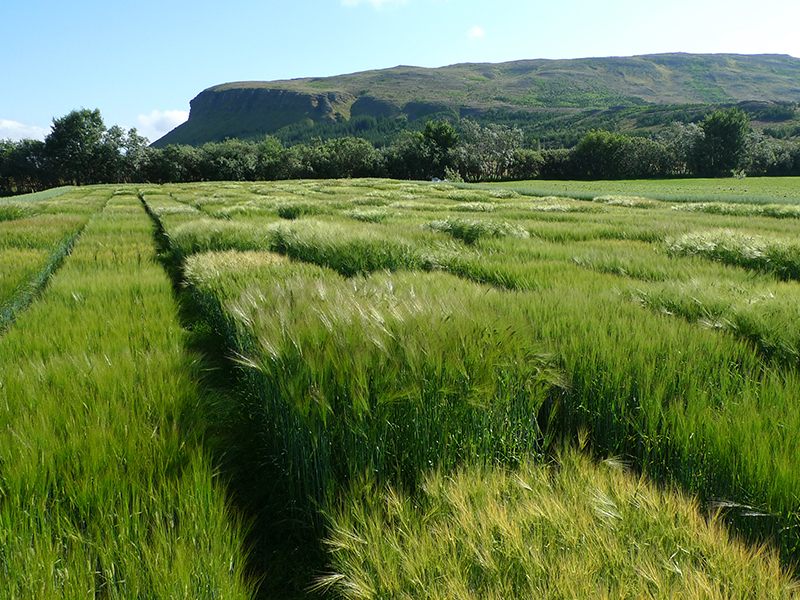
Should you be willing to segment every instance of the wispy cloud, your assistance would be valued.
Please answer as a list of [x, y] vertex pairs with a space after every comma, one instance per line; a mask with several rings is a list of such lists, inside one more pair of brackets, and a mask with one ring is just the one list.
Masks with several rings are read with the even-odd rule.
[[478, 39], [484, 38], [486, 32], [480, 27], [475, 24], [467, 33], [468, 37], [473, 40]]
[[189, 115], [189, 111], [172, 110], [162, 111], [154, 110], [148, 115], [139, 115], [138, 120], [139, 126], [138, 130], [139, 134], [145, 136], [151, 141], [155, 141], [188, 119]]
[[50, 129], [25, 124], [10, 120], [0, 119], [0, 139], [10, 139], [16, 141], [24, 139], [32, 139], [43, 140], [50, 133]]
[[344, 6], [348, 6], [353, 7], [358, 6], [362, 4], [370, 4], [376, 8], [380, 8], [385, 5], [393, 5], [406, 4], [408, 0], [341, 0], [341, 4]]

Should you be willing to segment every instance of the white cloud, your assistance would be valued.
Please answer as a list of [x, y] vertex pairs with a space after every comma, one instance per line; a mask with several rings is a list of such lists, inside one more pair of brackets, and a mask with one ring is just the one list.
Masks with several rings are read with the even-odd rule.
[[484, 37], [485, 33], [483, 29], [476, 25], [469, 30], [467, 34], [470, 39], [480, 39]]
[[138, 121], [139, 125], [138, 129], [138, 133], [148, 138], [151, 142], [156, 140], [187, 120], [189, 116], [189, 111], [172, 110], [162, 111], [154, 110], [148, 115], [138, 115]]
[[385, 5], [398, 4], [406, 4], [408, 0], [341, 0], [341, 4], [344, 6], [349, 6], [353, 7], [358, 6], [362, 4], [371, 4], [376, 8], [380, 8]]
[[0, 139], [10, 139], [16, 141], [24, 139], [32, 139], [43, 140], [50, 133], [50, 129], [31, 125], [27, 125], [14, 121], [4, 119], [0, 119]]

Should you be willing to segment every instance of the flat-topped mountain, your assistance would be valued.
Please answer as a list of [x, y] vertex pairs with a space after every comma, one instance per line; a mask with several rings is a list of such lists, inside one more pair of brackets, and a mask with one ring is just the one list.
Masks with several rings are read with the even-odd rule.
[[548, 117], [624, 107], [667, 105], [712, 105], [747, 101], [800, 103], [800, 59], [784, 55], [729, 55], [661, 54], [641, 56], [563, 60], [525, 60], [495, 64], [467, 63], [438, 68], [425, 68], [404, 66], [329, 77], [260, 82], [237, 82], [210, 87], [192, 100], [189, 120], [154, 143], [159, 148], [171, 143], [196, 145], [228, 138], [254, 139], [302, 124], [342, 123], [358, 117], [404, 117], [410, 121], [437, 113], [457, 117], [486, 115], [490, 110], [520, 113], [545, 113]]

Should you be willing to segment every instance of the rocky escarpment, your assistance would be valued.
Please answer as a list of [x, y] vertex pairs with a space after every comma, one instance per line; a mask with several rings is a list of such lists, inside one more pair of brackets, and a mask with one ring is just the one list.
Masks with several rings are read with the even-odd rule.
[[350, 93], [338, 91], [324, 91], [312, 93], [276, 88], [248, 87], [247, 83], [211, 87], [201, 93], [190, 102], [190, 119], [160, 139], [153, 146], [162, 147], [172, 143], [196, 145], [211, 141], [221, 141], [227, 138], [252, 138], [266, 135], [286, 126], [305, 121], [316, 122], [350, 118], [350, 108], [357, 99]]
[[432, 69], [404, 66], [331, 77], [264, 82], [238, 82], [208, 88], [192, 100], [189, 120], [153, 144], [158, 148], [174, 143], [195, 145], [232, 138], [256, 139], [290, 126], [338, 121], [360, 116], [387, 117], [404, 115], [409, 121], [433, 114], [447, 114], [455, 117], [480, 114], [493, 109], [523, 112], [552, 111], [564, 113], [660, 105], [708, 105], [751, 101], [787, 103], [796, 107], [800, 99], [800, 59], [782, 55], [723, 55], [664, 54], [647, 56], [556, 60], [527, 60], [495, 64], [470, 63]]

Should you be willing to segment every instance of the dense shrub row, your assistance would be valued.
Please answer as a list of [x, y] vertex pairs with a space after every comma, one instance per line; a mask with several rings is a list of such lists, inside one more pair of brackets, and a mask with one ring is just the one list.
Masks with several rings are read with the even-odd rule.
[[20, 142], [0, 141], [0, 195], [20, 194], [60, 185], [133, 182], [178, 183], [209, 181], [244, 181], [322, 178], [381, 177], [412, 180], [440, 178], [456, 181], [486, 181], [535, 179], [623, 179], [689, 176], [769, 175], [800, 175], [800, 144], [763, 135], [752, 130], [745, 112], [735, 108], [710, 114], [700, 124], [675, 123], [648, 138], [595, 130], [586, 133], [572, 149], [536, 150], [526, 147], [522, 129], [500, 125], [484, 126], [465, 118], [454, 125], [445, 121], [428, 121], [423, 131], [408, 133], [396, 143], [379, 148], [356, 136], [312, 141], [288, 147], [270, 135], [260, 142], [233, 139], [198, 147], [170, 145], [162, 149], [153, 148], [134, 130], [127, 132], [115, 126], [106, 130], [98, 111], [78, 110], [55, 122], [46, 141], [24, 140]]

